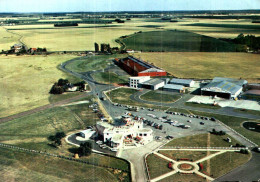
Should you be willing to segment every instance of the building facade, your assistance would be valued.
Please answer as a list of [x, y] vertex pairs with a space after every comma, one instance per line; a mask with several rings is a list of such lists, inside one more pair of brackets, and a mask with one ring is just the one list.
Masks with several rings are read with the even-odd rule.
[[139, 89], [139, 85], [144, 82], [150, 80], [150, 76], [142, 76], [140, 77], [130, 77], [129, 80], [129, 87], [137, 89], [138, 87]]

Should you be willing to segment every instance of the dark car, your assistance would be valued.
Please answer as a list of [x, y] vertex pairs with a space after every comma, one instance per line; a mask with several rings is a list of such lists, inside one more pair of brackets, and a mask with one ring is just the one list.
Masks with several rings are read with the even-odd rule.
[[200, 122], [201, 126], [202, 125], [206, 124], [204, 122]]

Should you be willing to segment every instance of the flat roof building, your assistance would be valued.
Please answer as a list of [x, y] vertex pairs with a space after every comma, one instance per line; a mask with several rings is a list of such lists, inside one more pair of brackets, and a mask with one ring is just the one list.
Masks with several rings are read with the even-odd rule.
[[188, 79], [180, 79], [175, 78], [171, 79], [169, 83], [172, 84], [178, 85], [182, 85], [187, 87], [191, 87], [195, 84], [194, 80]]
[[129, 86], [132, 88], [139, 88], [139, 84], [140, 84], [146, 81], [150, 80], [150, 76], [142, 76], [138, 77], [129, 77]]
[[156, 90], [164, 86], [165, 85], [165, 81], [157, 78], [155, 79], [151, 79], [142, 83], [141, 82], [141, 87], [144, 88], [154, 90]]
[[182, 85], [170, 84], [166, 84], [163, 88], [163, 90], [168, 91], [176, 91], [180, 92], [184, 90], [186, 88]]
[[246, 80], [239, 80], [230, 78], [226, 78], [216, 77], [207, 85], [202, 88], [201, 90], [201, 94], [203, 95], [216, 96], [229, 99], [231, 98], [235, 99], [242, 91], [244, 85], [248, 83], [247, 82]]

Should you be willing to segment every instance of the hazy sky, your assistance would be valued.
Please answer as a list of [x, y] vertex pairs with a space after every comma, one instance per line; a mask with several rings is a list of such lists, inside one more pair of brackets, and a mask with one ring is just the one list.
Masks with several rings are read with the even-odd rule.
[[86, 11], [133, 11], [170, 10], [228, 10], [251, 9], [260, 9], [260, 0], [0, 0], [0, 12], [63, 12]]

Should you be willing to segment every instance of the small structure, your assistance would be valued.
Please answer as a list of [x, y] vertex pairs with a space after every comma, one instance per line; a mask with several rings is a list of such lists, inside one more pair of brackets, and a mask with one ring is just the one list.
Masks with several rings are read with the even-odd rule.
[[141, 82], [141, 87], [144, 88], [153, 90], [157, 90], [165, 85], [165, 84], [164, 80], [163, 80], [156, 78], [157, 79], [153, 79], [146, 81], [142, 83]]
[[14, 44], [11, 48], [11, 50], [15, 53], [20, 53], [24, 51], [25, 51], [25, 46], [22, 44]]
[[129, 80], [129, 86], [132, 88], [139, 88], [139, 84], [144, 82], [150, 80], [150, 76], [143, 76], [139, 77], [130, 77]]
[[185, 87], [181, 85], [171, 84], [166, 84], [163, 88], [163, 90], [168, 91], [174, 91], [183, 92], [185, 88]]
[[178, 85], [182, 85], [186, 87], [190, 87], [194, 86], [195, 83], [194, 80], [188, 79], [180, 79], [174, 78], [168, 83]]
[[88, 139], [92, 137], [92, 135], [93, 137], [96, 132], [95, 131], [91, 129], [86, 129], [88, 130], [84, 130], [80, 132], [80, 136], [85, 139]]

